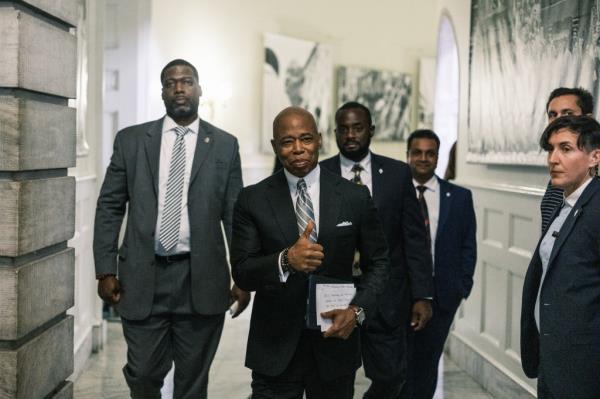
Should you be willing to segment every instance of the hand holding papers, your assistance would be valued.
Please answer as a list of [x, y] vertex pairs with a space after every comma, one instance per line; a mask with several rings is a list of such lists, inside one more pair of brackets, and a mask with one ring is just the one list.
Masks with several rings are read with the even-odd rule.
[[330, 284], [326, 283], [322, 284], [316, 283], [316, 313], [317, 325], [320, 325], [322, 333], [331, 327], [333, 323], [331, 318], [325, 318], [321, 316], [321, 314], [334, 309], [346, 309], [355, 295], [356, 289], [353, 284], [348, 283]]
[[[357, 291], [351, 282], [319, 275], [311, 274], [309, 278], [307, 309], [306, 321], [308, 329], [316, 329], [324, 331], [324, 338], [333, 337], [345, 339], [351, 334], [356, 324], [356, 316], [353, 308], [347, 307]], [[322, 313], [325, 314], [323, 318]]]

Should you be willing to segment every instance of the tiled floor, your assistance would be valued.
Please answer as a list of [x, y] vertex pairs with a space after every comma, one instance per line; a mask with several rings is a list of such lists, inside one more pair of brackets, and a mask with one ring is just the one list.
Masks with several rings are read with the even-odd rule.
[[[247, 399], [250, 393], [250, 371], [243, 366], [250, 311], [245, 313], [236, 320], [227, 319], [219, 348], [211, 369], [209, 388], [209, 397], [220, 399]], [[111, 322], [108, 327], [108, 341], [104, 350], [92, 356], [80, 378], [75, 383], [74, 399], [123, 399], [128, 398], [128, 390], [121, 371], [126, 359], [126, 349], [120, 323]], [[446, 358], [443, 366], [444, 370], [443, 389], [438, 389], [435, 399], [492, 399], [490, 395], [483, 391], [479, 385], [452, 362]], [[369, 383], [360, 369], [357, 375], [355, 398], [361, 398]], [[168, 391], [171, 385], [167, 381], [164, 390], [163, 398], [172, 398]]]

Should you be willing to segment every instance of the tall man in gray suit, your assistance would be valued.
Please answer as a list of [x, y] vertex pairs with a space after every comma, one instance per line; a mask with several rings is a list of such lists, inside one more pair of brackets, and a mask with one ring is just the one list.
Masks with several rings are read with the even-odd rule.
[[[231, 236], [233, 204], [242, 186], [240, 160], [236, 138], [200, 119], [197, 112], [201, 92], [196, 68], [185, 60], [177, 59], [167, 64], [161, 72], [162, 95], [167, 115], [159, 120], [126, 128], [115, 137], [114, 150], [97, 203], [94, 237], [94, 254], [99, 296], [116, 307], [122, 318], [124, 335], [128, 346], [127, 363], [123, 370], [133, 398], [159, 398], [164, 378], [175, 362], [174, 398], [205, 398], [207, 394], [208, 374], [221, 335], [225, 312], [235, 299], [239, 302], [236, 316], [248, 305], [249, 294], [231, 285], [222, 230], [223, 224], [228, 243]], [[117, 248], [120, 229], [127, 208], [126, 236], [121, 247]]]

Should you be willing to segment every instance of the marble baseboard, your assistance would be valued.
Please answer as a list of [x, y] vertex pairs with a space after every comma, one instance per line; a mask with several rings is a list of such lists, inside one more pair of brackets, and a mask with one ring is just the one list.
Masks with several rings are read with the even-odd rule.
[[79, 345], [75, 347], [74, 356], [74, 369], [73, 373], [69, 378], [70, 381], [75, 381], [80, 376], [84, 369], [92, 353], [93, 349], [93, 328], [90, 328], [84, 338], [80, 341]]
[[529, 387], [524, 387], [500, 369], [490, 362], [474, 349], [466, 343], [459, 337], [454, 334], [449, 335], [446, 345], [446, 353], [455, 363], [478, 383], [496, 399], [532, 399], [536, 397]]

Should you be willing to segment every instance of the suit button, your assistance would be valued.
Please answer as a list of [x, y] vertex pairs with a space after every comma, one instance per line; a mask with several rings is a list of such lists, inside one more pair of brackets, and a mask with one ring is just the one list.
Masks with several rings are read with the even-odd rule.
[[155, 233], [154, 230], [151, 234], [152, 237], [155, 237]]

